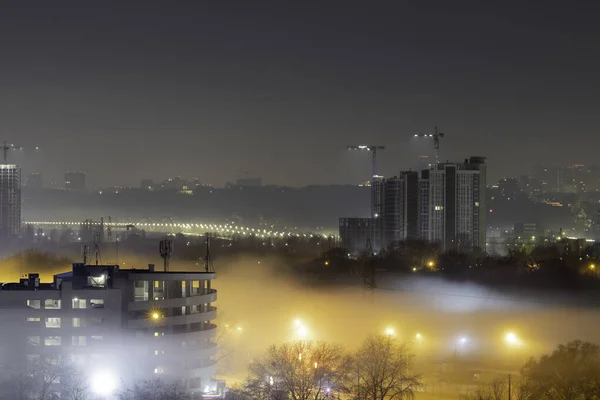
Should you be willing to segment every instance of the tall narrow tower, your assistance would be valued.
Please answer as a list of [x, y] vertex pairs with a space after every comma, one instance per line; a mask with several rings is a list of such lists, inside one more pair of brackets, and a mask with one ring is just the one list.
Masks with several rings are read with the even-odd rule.
[[21, 169], [18, 165], [5, 163], [0, 164], [0, 237], [16, 237], [20, 236], [21, 228]]

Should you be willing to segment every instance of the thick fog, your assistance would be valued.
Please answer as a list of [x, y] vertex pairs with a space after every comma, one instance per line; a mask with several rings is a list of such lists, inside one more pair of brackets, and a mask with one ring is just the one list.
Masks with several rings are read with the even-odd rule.
[[[557, 344], [576, 339], [594, 341], [600, 324], [597, 307], [591, 297], [543, 292], [501, 292], [474, 284], [450, 282], [442, 279], [406, 276], [379, 275], [378, 289], [372, 291], [363, 288], [359, 279], [334, 282], [311, 281], [276, 258], [260, 258], [241, 257], [234, 259], [220, 259], [215, 262], [217, 279], [212, 286], [218, 290], [217, 306], [220, 343], [230, 353], [219, 372], [227, 379], [242, 378], [249, 361], [270, 345], [288, 340], [307, 339], [334, 341], [345, 345], [352, 351], [368, 334], [392, 332], [401, 340], [410, 342], [418, 361], [439, 362], [458, 352], [491, 368], [501, 365], [517, 369], [528, 357], [551, 351]], [[146, 268], [147, 262], [161, 263], [155, 256], [147, 259], [123, 255], [123, 268]], [[202, 264], [173, 261], [169, 270], [203, 270]], [[51, 274], [66, 270], [66, 264], [47, 271], [24, 271], [42, 273], [43, 280], [50, 280]], [[9, 270], [13, 276], [21, 267], [13, 259], [13, 265], [3, 265], [4, 282]], [[504, 336], [511, 331], [520, 338], [518, 346], [507, 343]], [[302, 325], [301, 331], [296, 324], [298, 319]]]

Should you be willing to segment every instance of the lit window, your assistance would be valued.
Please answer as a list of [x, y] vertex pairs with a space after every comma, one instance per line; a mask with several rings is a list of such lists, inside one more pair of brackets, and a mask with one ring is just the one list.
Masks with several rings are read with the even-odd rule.
[[479, 207], [479, 202], [475, 202], [475, 206], [478, 207]]
[[154, 336], [157, 337], [159, 336], [159, 333], [158, 332], [154, 332]]
[[90, 303], [91, 308], [104, 308], [104, 300], [102, 299], [92, 299], [91, 298]]
[[155, 350], [154, 353], [154, 355], [158, 355], [159, 354], [159, 350]]
[[49, 337], [45, 337], [44, 341], [44, 345], [47, 346], [60, 346], [61, 344], [61, 337], [59, 336], [51, 336]]
[[41, 304], [40, 300], [27, 300], [27, 307], [35, 309], [40, 309], [41, 305]]
[[72, 345], [75, 346], [86, 346], [87, 342], [87, 337], [85, 336], [73, 336], [72, 339]]
[[83, 299], [74, 298], [72, 301], [72, 308], [75, 309], [85, 309], [86, 307], [86, 301], [87, 300]]
[[44, 301], [46, 302], [45, 303], [44, 308], [47, 309], [61, 309], [61, 302], [60, 300], [48, 299]]
[[39, 317], [29, 317], [28, 319], [27, 317], [27, 322], [32, 322], [32, 323], [36, 322], [40, 322], [41, 321]]
[[60, 328], [61, 324], [61, 319], [59, 318], [45, 318], [45, 327], [48, 328]]
[[39, 346], [41, 342], [40, 341], [40, 337], [38, 336], [28, 336], [28, 338], [27, 339], [29, 344], [33, 346]]

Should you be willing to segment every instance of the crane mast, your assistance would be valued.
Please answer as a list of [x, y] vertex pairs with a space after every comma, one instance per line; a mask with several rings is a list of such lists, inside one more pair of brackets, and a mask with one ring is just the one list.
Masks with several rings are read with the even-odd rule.
[[416, 137], [431, 138], [433, 143], [434, 151], [436, 162], [437, 165], [439, 163], [440, 141], [445, 135], [444, 133], [439, 131], [437, 126], [434, 127], [434, 132], [431, 134], [424, 134], [418, 133], [414, 135]]

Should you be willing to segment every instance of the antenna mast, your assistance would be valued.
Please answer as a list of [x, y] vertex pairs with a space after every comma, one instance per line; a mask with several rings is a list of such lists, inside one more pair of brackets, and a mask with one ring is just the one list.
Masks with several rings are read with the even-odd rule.
[[81, 247], [81, 252], [82, 260], [84, 265], [87, 265], [88, 261], [89, 251], [89, 245], [87, 244], [83, 244]]
[[206, 245], [205, 266], [205, 272], [215, 272], [210, 253], [210, 236], [208, 232], [206, 234]]
[[97, 232], [94, 237], [94, 243], [95, 261], [95, 265], [98, 266], [99, 264], [99, 260], [101, 263], [101, 258], [99, 244], [98, 245], [100, 238], [100, 234], [101, 233]]
[[173, 243], [171, 239], [164, 239], [160, 241], [159, 250], [161, 258], [163, 258], [164, 271], [167, 272], [169, 264], [170, 259], [172, 255], [173, 249]]

